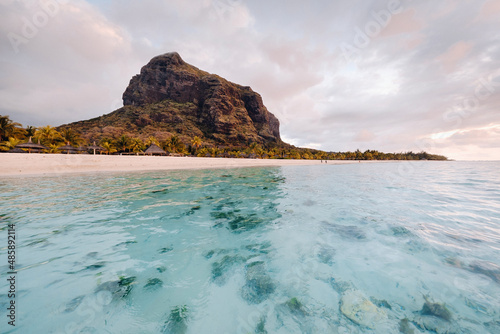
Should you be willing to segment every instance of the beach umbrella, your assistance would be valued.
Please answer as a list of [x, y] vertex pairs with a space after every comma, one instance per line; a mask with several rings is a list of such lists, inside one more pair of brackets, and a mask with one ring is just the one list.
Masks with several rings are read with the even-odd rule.
[[81, 152], [86, 152], [88, 151], [88, 147], [84, 146], [79, 146], [81, 147], [76, 148], [76, 151]]
[[93, 144], [93, 145], [87, 147], [87, 149], [92, 150], [93, 150], [93, 153], [95, 156], [96, 152], [97, 151], [101, 151], [106, 150], [103, 147], [99, 146], [96, 145], [95, 140]]
[[145, 152], [145, 154], [154, 155], [152, 154], [166, 155], [167, 153], [161, 148], [155, 144], [151, 144]]
[[31, 153], [31, 150], [34, 149], [40, 150], [47, 149], [49, 148], [40, 144], [41, 143], [36, 144], [32, 142], [31, 137], [29, 137], [29, 141], [26, 143], [19, 144], [14, 147], [19, 148], [24, 148], [28, 149], [28, 153]]
[[71, 150], [72, 151], [76, 151], [76, 148], [68, 144], [70, 143], [68, 141], [67, 145], [60, 147], [57, 148], [57, 149], [62, 151], [66, 151], [66, 154], [69, 154]]

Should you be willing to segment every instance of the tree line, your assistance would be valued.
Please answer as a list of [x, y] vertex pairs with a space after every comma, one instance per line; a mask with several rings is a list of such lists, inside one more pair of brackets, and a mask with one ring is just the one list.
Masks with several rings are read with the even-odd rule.
[[[299, 148], [285, 144], [271, 143], [264, 145], [256, 143], [251, 143], [247, 146], [232, 147], [224, 146], [217, 146], [204, 142], [202, 138], [195, 136], [187, 142], [181, 140], [179, 136], [175, 134], [166, 139], [161, 141], [152, 136], [142, 139], [124, 134], [112, 138], [104, 137], [95, 143], [102, 147], [101, 154], [139, 154], [144, 152], [150, 145], [155, 144], [167, 152], [184, 155], [203, 157], [250, 158], [269, 159], [305, 159], [328, 160], [448, 160], [444, 156], [430, 154], [426, 152], [383, 153], [375, 150], [339, 152], [327, 152], [319, 150], [304, 148]], [[93, 144], [86, 141], [81, 135], [70, 128], [66, 128], [59, 131], [54, 127], [50, 126], [37, 127], [29, 126], [23, 128], [21, 124], [14, 122], [7, 116], [0, 116], [0, 151], [8, 151], [31, 138], [34, 143], [38, 142], [47, 147], [44, 153], [58, 153], [60, 147], [68, 144], [74, 147], [85, 147]]]

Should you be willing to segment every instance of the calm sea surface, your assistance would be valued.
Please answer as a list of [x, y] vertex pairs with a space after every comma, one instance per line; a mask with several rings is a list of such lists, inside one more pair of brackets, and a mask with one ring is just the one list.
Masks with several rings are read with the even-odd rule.
[[[0, 284], [0, 328], [2, 333], [183, 333], [191, 334], [306, 333], [500, 333], [500, 162], [423, 162], [311, 166], [218, 170], [104, 174], [50, 177], [0, 178], [0, 265], [2, 276]], [[16, 327], [8, 326], [7, 226], [15, 223], [17, 236]]]

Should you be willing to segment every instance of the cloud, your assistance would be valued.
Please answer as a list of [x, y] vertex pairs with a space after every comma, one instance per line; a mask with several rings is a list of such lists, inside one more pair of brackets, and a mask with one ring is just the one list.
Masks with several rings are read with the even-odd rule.
[[357, 142], [371, 142], [375, 137], [375, 136], [371, 131], [364, 129], [363, 129], [355, 136], [354, 141]]
[[484, 19], [497, 19], [498, 15], [500, 12], [500, 4], [498, 1], [494, 0], [490, 0], [483, 3], [485, 4], [482, 5], [479, 17], [479, 20]]
[[493, 124], [485, 127], [451, 131], [449, 132], [433, 134], [432, 138], [438, 141], [447, 141], [456, 145], [471, 145], [476, 146], [480, 148], [500, 148], [500, 124]]
[[454, 155], [458, 155], [477, 160], [490, 160], [497, 159], [495, 152], [500, 151], [500, 124], [491, 124], [481, 128], [472, 128], [447, 132], [441, 133], [436, 133], [432, 135], [437, 151], [447, 151]]
[[420, 31], [424, 26], [422, 21], [415, 19], [416, 10], [412, 8], [407, 10], [402, 13], [392, 16], [390, 21], [386, 28], [381, 32], [381, 36], [384, 37], [392, 36], [396, 35], [414, 33]]
[[[38, 121], [36, 125], [50, 123], [57, 125], [65, 122], [83, 119], [109, 112], [124, 88], [131, 73], [127, 65], [134, 62], [131, 42], [126, 33], [121, 27], [108, 21], [95, 7], [83, 1], [75, 1], [64, 3], [53, 1], [50, 12], [41, 4], [49, 2], [29, 3], [18, 2], [9, 6], [14, 10], [7, 15], [2, 14], [2, 31], [17, 35], [24, 39], [22, 43], [13, 47], [11, 41], [6, 39], [2, 40], [2, 70], [9, 74], [0, 78], [0, 98], [2, 102], [0, 113], [10, 113], [12, 117], [25, 124], [32, 124], [33, 120]], [[36, 17], [46, 17], [46, 24], [41, 24]], [[118, 87], [115, 80], [124, 80]], [[31, 36], [25, 33], [31, 30]], [[125, 71], [125, 76], [120, 78]]]
[[441, 62], [444, 69], [446, 73], [451, 73], [455, 71], [460, 62], [464, 60], [469, 52], [473, 49], [473, 43], [468, 43], [464, 41], [459, 41], [453, 45], [443, 54], [436, 59]]

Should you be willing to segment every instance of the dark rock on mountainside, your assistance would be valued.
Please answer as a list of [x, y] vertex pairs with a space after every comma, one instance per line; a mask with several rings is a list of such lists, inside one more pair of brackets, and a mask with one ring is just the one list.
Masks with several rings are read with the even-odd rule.
[[105, 137], [114, 137], [122, 132], [127, 134], [144, 138], [155, 136], [160, 140], [173, 134], [177, 134], [184, 140], [197, 136], [208, 142], [218, 145], [228, 145], [232, 146], [247, 145], [254, 142], [262, 144], [271, 143], [281, 144], [278, 119], [264, 106], [261, 96], [250, 88], [232, 83], [216, 75], [207, 73], [183, 61], [179, 54], [174, 52], [155, 57], [141, 69], [141, 73], [133, 77], [123, 95], [124, 107], [104, 116], [70, 124], [73, 129], [82, 133], [86, 139], [93, 140]]

